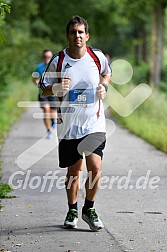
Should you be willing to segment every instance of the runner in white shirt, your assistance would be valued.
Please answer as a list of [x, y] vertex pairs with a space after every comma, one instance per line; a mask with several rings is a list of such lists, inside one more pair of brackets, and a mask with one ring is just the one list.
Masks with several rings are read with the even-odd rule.
[[[58, 126], [58, 137], [60, 141], [59, 146], [59, 163], [60, 167], [68, 167], [67, 176], [66, 187], [69, 209], [64, 224], [65, 227], [69, 227], [76, 228], [78, 220], [77, 200], [79, 189], [79, 178], [82, 167], [83, 152], [85, 154], [87, 169], [89, 176], [85, 185], [86, 191], [85, 203], [82, 209], [82, 219], [87, 222], [92, 230], [97, 231], [103, 227], [102, 222], [97, 215], [93, 207], [100, 180], [101, 170], [101, 162], [103, 154], [102, 152], [105, 146], [105, 121], [104, 110], [102, 100], [105, 97], [110, 79], [111, 71], [108, 65], [108, 62], [104, 54], [99, 50], [92, 49], [85, 44], [89, 38], [88, 27], [87, 21], [78, 16], [74, 16], [69, 21], [66, 28], [66, 36], [69, 43], [69, 47], [53, 57], [41, 81], [41, 87], [44, 95], [48, 95], [55, 94], [60, 102], [61, 122]], [[95, 182], [92, 188], [89, 187], [90, 176]]]
[[[100, 82], [100, 78], [99, 71], [93, 59], [86, 50], [84, 56], [78, 59], [71, 58], [67, 53], [68, 49], [64, 49], [64, 59], [62, 65], [62, 74], [70, 79], [70, 91], [66, 95], [61, 103], [61, 108], [63, 125], [58, 126], [58, 133], [59, 139], [77, 139], [82, 137], [91, 133], [100, 132], [105, 132], [105, 120], [103, 106], [102, 101], [100, 101], [100, 115], [97, 119], [97, 112], [99, 109], [99, 100], [96, 94], [96, 90]], [[51, 84], [55, 83], [56, 79], [49, 72], [55, 72], [59, 57], [57, 54], [53, 60], [51, 64], [47, 70], [47, 77], [44, 77], [43, 82], [46, 88]], [[107, 62], [106, 58], [102, 52], [98, 50], [92, 50], [97, 56], [100, 62], [101, 68], [100, 74], [110, 76], [110, 69]], [[71, 109], [71, 113], [69, 113], [69, 107], [74, 109]], [[78, 118], [79, 114], [81, 116]]]

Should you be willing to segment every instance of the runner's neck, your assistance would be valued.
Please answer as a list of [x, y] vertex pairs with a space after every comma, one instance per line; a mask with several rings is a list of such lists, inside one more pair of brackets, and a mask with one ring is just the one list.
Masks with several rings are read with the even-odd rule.
[[77, 49], [79, 50], [74, 49], [74, 50], [71, 48], [67, 48], [66, 52], [68, 56], [75, 59], [79, 59], [83, 57], [85, 54], [87, 50], [86, 51], [86, 47], [82, 48]]

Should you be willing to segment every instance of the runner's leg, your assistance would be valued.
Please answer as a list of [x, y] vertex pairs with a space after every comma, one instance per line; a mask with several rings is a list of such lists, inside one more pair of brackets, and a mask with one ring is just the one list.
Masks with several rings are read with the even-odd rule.
[[42, 108], [43, 110], [44, 116], [44, 120], [43, 118], [44, 122], [44, 123], [46, 127], [46, 128], [48, 132], [51, 128], [50, 115], [50, 108], [49, 104], [43, 104]]
[[80, 159], [73, 165], [69, 167], [68, 168], [67, 174], [66, 177], [66, 190], [68, 202], [70, 204], [75, 204], [77, 201], [79, 189], [80, 175], [81, 170], [82, 172], [82, 159]]
[[98, 186], [100, 181], [101, 175], [101, 157], [98, 155], [94, 153], [93, 153], [86, 157], [86, 162], [88, 174], [88, 177], [85, 185], [86, 193], [86, 199], [90, 201], [94, 201], [95, 199], [96, 194], [98, 190]]

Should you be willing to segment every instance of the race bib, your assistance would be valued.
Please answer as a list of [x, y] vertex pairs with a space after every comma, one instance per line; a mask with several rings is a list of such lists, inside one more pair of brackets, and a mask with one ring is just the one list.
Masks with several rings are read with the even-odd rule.
[[70, 105], [77, 106], [89, 106], [93, 105], [94, 101], [94, 89], [92, 88], [88, 89], [73, 89], [69, 91], [69, 101]]

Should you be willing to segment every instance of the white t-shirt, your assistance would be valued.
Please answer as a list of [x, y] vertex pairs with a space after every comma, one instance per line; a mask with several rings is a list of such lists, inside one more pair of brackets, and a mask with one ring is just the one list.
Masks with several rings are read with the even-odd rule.
[[[65, 48], [64, 52], [65, 56], [62, 65], [61, 76], [69, 77], [71, 81], [70, 90], [63, 98], [60, 107], [61, 111], [61, 115], [63, 123], [58, 125], [58, 135], [59, 139], [77, 139], [87, 135], [91, 133], [100, 132], [105, 132], [105, 121], [104, 110], [102, 100], [100, 100], [100, 110], [99, 117], [97, 117], [97, 112], [99, 109], [99, 100], [96, 94], [96, 89], [100, 82], [100, 75], [107, 75], [111, 76], [111, 70], [109, 66], [106, 58], [102, 52], [98, 50], [94, 50], [94, 52], [97, 56], [100, 61], [101, 67], [101, 72], [99, 76], [98, 68], [93, 58], [92, 58], [87, 51], [82, 58], [78, 59], [74, 59], [68, 56]], [[42, 85], [46, 87], [47, 86], [57, 82], [56, 76], [53, 73], [51, 78], [48, 73], [49, 72], [55, 73], [57, 68], [58, 59], [59, 55], [55, 55], [51, 62], [47, 71], [47, 75], [43, 77]]]

